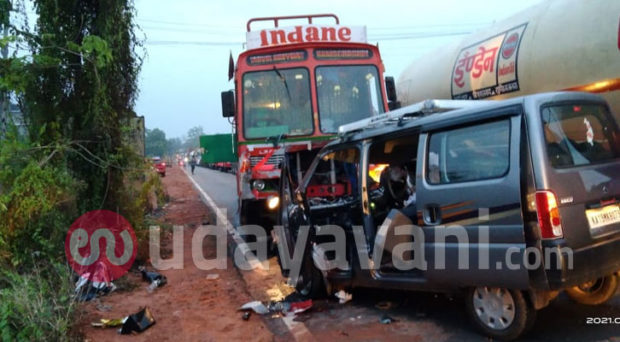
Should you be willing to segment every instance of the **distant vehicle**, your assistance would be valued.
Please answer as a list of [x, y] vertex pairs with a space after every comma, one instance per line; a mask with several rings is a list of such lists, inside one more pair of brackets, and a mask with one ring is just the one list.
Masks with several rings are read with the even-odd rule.
[[152, 160], [153, 167], [158, 174], [163, 177], [165, 177], [166, 173], [166, 169], [167, 165], [160, 157], [153, 157]]
[[[495, 339], [515, 339], [534, 325], [537, 310], [547, 306], [563, 289], [575, 302], [598, 306], [613, 297], [617, 290], [620, 265], [620, 131], [607, 103], [599, 96], [581, 92], [561, 92], [540, 94], [499, 101], [435, 100], [408, 106], [380, 116], [341, 126], [340, 137], [319, 152], [297, 188], [290, 184], [291, 163], [284, 163], [281, 188], [283, 236], [278, 236], [281, 265], [286, 265], [282, 255], [303, 255], [300, 276], [292, 279], [302, 294], [314, 295], [352, 287], [457, 293], [464, 294], [468, 315], [481, 332]], [[340, 236], [328, 230], [341, 227]], [[335, 246], [344, 246], [340, 254]], [[290, 275], [284, 266], [283, 275]]]
[[230, 162], [218, 162], [214, 164], [214, 168], [220, 171], [227, 172], [231, 172], [232, 170], [232, 163]]

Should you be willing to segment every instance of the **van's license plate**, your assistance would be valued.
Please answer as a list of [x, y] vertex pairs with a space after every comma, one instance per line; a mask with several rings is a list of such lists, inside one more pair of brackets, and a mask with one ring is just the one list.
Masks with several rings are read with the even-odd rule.
[[615, 223], [620, 222], [620, 204], [613, 204], [600, 208], [594, 209], [590, 209], [586, 210], [586, 214], [589, 223], [590, 229], [593, 229], [607, 225]]

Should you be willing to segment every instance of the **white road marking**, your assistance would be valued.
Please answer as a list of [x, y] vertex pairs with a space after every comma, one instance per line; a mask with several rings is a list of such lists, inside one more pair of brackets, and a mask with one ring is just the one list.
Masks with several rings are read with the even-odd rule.
[[[226, 210], [219, 208], [215, 202], [190, 175], [183, 167], [183, 171], [193, 184], [209, 207], [215, 210], [218, 226], [223, 225], [226, 227], [227, 231], [232, 237], [235, 243], [245, 256], [253, 271], [259, 269], [265, 269], [263, 265], [249, 249], [245, 242], [231, 224], [226, 215]], [[312, 335], [303, 322], [294, 321], [294, 315], [286, 315], [281, 318], [283, 322], [296, 341], [313, 341], [315, 340]]]

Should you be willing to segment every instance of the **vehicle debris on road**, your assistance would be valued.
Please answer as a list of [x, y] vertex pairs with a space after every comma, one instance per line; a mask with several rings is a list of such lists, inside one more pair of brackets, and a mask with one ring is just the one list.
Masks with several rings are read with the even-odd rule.
[[[89, 301], [100, 296], [107, 295], [107, 294], [116, 290], [116, 286], [112, 283], [107, 266], [103, 262], [98, 262], [93, 273], [89, 272], [80, 275], [76, 283], [75, 288], [76, 299], [79, 301]], [[98, 278], [98, 281], [93, 280]]]
[[97, 322], [92, 322], [90, 326], [105, 328], [117, 327], [122, 326], [118, 331], [119, 334], [125, 334], [140, 333], [144, 331], [154, 324], [155, 324], [155, 320], [148, 307], [145, 307], [136, 313], [123, 318], [111, 319], [102, 318]]
[[167, 278], [163, 275], [157, 272], [147, 271], [145, 266], [140, 266], [139, 269], [142, 275], [142, 279], [149, 282], [151, 284], [147, 287], [147, 291], [150, 292], [154, 291], [158, 287], [160, 287], [167, 284]]
[[398, 321], [391, 317], [386, 314], [385, 314], [381, 316], [380, 321], [381, 324], [390, 324], [395, 322]]
[[345, 304], [347, 302], [352, 300], [352, 294], [345, 292], [347, 291], [341, 290], [336, 293], [335, 294], [335, 298], [336, 296], [339, 300], [340, 305], [341, 304]]
[[123, 321], [123, 325], [119, 332], [121, 334], [125, 334], [140, 333], [144, 331], [150, 327], [155, 324], [155, 320], [153, 316], [148, 307], [144, 307], [143, 309], [138, 312], [127, 317]]
[[263, 315], [269, 313], [270, 311], [262, 302], [258, 301], [253, 301], [245, 304], [241, 306], [238, 310], [241, 311], [246, 311], [251, 310], [259, 314]]

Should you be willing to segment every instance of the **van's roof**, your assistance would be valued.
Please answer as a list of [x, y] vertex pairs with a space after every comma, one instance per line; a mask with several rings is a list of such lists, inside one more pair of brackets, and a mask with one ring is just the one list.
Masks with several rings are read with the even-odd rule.
[[[480, 106], [466, 108], [408, 118], [404, 120], [400, 123], [396, 120], [381, 123], [359, 130], [343, 134], [329, 144], [328, 146], [336, 145], [341, 143], [367, 139], [387, 134], [391, 134], [410, 129], [417, 128], [422, 132], [447, 126], [452, 126], [476, 120], [482, 120], [487, 119], [504, 114], [496, 110], [514, 106], [519, 106], [527, 111], [538, 112], [537, 108], [545, 104], [570, 101], [589, 102], [598, 102], [604, 105], [605, 101], [601, 96], [588, 93], [580, 92], [550, 92], [548, 93], [542, 93], [503, 100], [480, 101]], [[398, 109], [398, 111], [407, 112], [407, 108], [412, 108], [416, 105], [412, 105]]]

